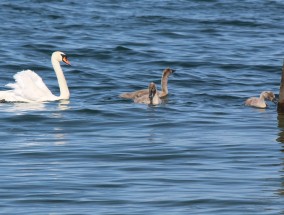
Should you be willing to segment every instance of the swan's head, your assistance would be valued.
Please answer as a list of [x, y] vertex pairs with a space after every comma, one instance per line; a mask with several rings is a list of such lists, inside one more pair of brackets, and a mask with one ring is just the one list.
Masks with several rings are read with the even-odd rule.
[[265, 91], [261, 93], [265, 99], [269, 100], [275, 103], [276, 104], [277, 103], [277, 99], [275, 97], [274, 93], [270, 91]]
[[150, 104], [153, 104], [153, 99], [157, 91], [156, 86], [152, 81], [149, 85], [149, 94]]
[[174, 74], [175, 70], [173, 70], [168, 67], [169, 68], [166, 68], [163, 72], [163, 77], [169, 77], [173, 72]]
[[67, 65], [71, 65], [65, 53], [59, 51], [53, 52], [52, 57], [51, 56], [52, 60], [55, 60], [59, 62], [63, 62], [67, 64]]

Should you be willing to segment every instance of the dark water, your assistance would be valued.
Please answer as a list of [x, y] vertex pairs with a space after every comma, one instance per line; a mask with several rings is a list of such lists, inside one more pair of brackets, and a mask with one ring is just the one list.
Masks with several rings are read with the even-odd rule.
[[[284, 213], [283, 199], [284, 187], [283, 163], [284, 116], [277, 114], [275, 105], [270, 103], [268, 109], [260, 110], [246, 107], [242, 104], [247, 97], [256, 96], [263, 90], [271, 90], [278, 93], [283, 59], [284, 25], [284, 3], [280, 0], [246, 0], [158, 1], [80, 1], [64, 0], [50, 1], [34, 0], [28, 1], [19, 0], [15, 1], [0, 1], [0, 45], [1, 90], [6, 90], [5, 84], [13, 81], [13, 75], [24, 69], [32, 69], [40, 75], [54, 94], [59, 94], [56, 78], [50, 63], [50, 54], [56, 50], [64, 51], [69, 57], [72, 67], [63, 66], [71, 93], [70, 101], [54, 102], [39, 104], [0, 104], [1, 117], [0, 172], [0, 214], [47, 214], [51, 215], [68, 214], [210, 214], [250, 214], [267, 215]], [[177, 73], [169, 78], [170, 93], [165, 103], [156, 107], [150, 107], [119, 98], [119, 93], [146, 88], [150, 80], [159, 84], [162, 70], [171, 66]]]

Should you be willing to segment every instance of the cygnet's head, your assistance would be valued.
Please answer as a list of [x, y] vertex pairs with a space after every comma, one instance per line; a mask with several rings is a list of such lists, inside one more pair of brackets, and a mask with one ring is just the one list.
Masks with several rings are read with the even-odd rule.
[[270, 91], [265, 91], [263, 92], [262, 93], [263, 97], [268, 100], [274, 102], [276, 104], [277, 103], [277, 99], [275, 97], [274, 93]]
[[168, 67], [169, 68], [166, 68], [163, 72], [163, 78], [164, 76], [169, 77], [173, 72], [174, 74], [175, 70], [173, 70]]
[[71, 65], [65, 53], [64, 53], [60, 51], [57, 51], [53, 52], [53, 53], [51, 58], [59, 62], [63, 62], [67, 64], [67, 65]]
[[153, 104], [153, 99], [155, 95], [157, 92], [156, 86], [152, 81], [149, 85], [149, 94], [150, 104]]

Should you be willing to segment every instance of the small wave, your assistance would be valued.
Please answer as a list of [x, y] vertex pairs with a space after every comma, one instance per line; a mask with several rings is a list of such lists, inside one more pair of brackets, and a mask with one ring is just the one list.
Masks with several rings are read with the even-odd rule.
[[117, 51], [131, 51], [133, 50], [127, 47], [123, 46], [119, 45], [121, 46], [116, 46], [114, 50]]

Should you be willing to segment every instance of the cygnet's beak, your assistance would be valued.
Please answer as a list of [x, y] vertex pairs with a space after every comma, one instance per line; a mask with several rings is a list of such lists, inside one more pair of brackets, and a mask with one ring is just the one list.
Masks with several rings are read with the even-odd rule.
[[155, 90], [153, 89], [151, 89], [149, 93], [150, 104], [152, 104], [153, 103], [153, 99], [155, 95]]
[[278, 102], [278, 99], [277, 98], [273, 98], [271, 101], [275, 104], [279, 103]]
[[153, 99], [154, 95], [154, 91], [152, 89], [149, 94], [149, 98], [152, 99]]

